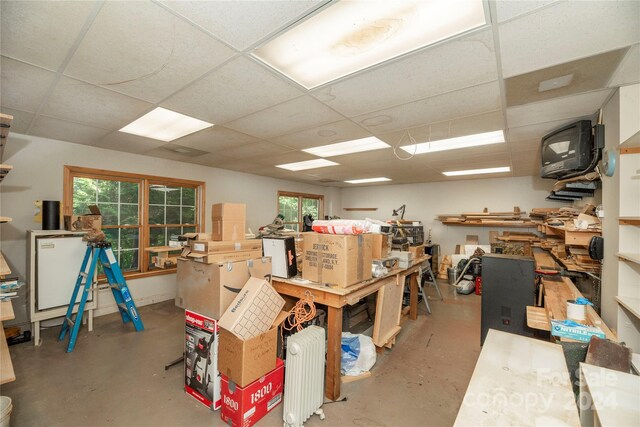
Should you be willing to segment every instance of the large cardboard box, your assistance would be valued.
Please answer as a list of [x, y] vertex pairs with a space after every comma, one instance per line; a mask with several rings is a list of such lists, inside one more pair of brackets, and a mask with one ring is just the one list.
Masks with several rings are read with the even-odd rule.
[[178, 258], [177, 277], [177, 292], [175, 302], [177, 306], [197, 312], [215, 319], [219, 319], [250, 277], [269, 278], [271, 274], [271, 259], [258, 257], [247, 260], [232, 262], [225, 262], [213, 264], [206, 264], [182, 258]]
[[226, 262], [232, 262], [257, 258], [262, 256], [262, 250], [251, 250], [249, 251], [243, 251], [219, 253], [199, 253], [189, 252], [186, 256], [194, 261], [209, 264], [216, 264]]
[[351, 235], [338, 235], [314, 233], [304, 233], [303, 278], [314, 282], [325, 283], [342, 287], [347, 287], [372, 278], [372, 245], [373, 239], [371, 234]]
[[222, 241], [200, 240], [195, 240], [190, 243], [191, 251], [195, 253], [222, 253], [238, 251], [253, 251], [262, 249], [262, 239], [254, 239], [252, 240]]
[[274, 236], [270, 237], [264, 237], [262, 240], [263, 255], [271, 257], [272, 261], [272, 274], [276, 277], [289, 278], [297, 275], [298, 271], [297, 266], [295, 242], [293, 236]]
[[219, 325], [239, 338], [244, 340], [248, 340], [261, 334], [269, 330], [271, 326], [284, 306], [285, 301], [271, 285], [267, 280], [251, 277], [242, 288], [219, 320]]
[[239, 386], [224, 375], [221, 380], [221, 394], [222, 400], [221, 417], [224, 422], [233, 427], [251, 427], [273, 409], [281, 403], [284, 383], [284, 364], [281, 359], [277, 359], [276, 368], [262, 377], [243, 387]]
[[243, 240], [245, 236], [246, 225], [244, 220], [226, 219], [216, 219], [214, 218], [212, 222], [212, 240], [217, 241]]
[[220, 328], [220, 340], [218, 356], [218, 368], [220, 372], [239, 386], [244, 387], [276, 368], [277, 352], [278, 326], [288, 317], [288, 312], [281, 312], [273, 323], [272, 327], [268, 331], [248, 340], [243, 340], [227, 330]]
[[220, 375], [217, 368], [218, 352], [218, 328], [216, 320], [185, 309], [185, 334], [184, 363], [185, 383], [184, 388], [185, 392], [213, 411], [221, 407], [221, 396]]
[[381, 234], [372, 234], [372, 259], [382, 259], [388, 257], [391, 249], [392, 243], [392, 235], [387, 233]]
[[239, 203], [220, 203], [212, 205], [212, 219], [232, 219], [246, 221], [246, 205]]

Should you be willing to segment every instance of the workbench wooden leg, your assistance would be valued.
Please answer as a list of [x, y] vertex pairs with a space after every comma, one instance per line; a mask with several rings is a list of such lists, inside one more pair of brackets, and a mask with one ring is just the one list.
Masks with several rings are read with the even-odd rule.
[[418, 284], [417, 280], [418, 274], [414, 273], [409, 276], [410, 282], [410, 306], [409, 317], [412, 321], [417, 319], [418, 303]]
[[327, 359], [325, 378], [325, 394], [328, 399], [333, 400], [337, 400], [340, 396], [341, 374], [341, 345], [342, 323], [342, 317], [343, 309], [328, 306], [328, 326]]

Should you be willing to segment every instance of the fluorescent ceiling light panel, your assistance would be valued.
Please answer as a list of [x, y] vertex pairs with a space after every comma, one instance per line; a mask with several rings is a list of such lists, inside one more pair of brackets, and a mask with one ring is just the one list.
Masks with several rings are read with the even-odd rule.
[[453, 1], [449, 0], [432, 0], [400, 1], [380, 0], [374, 1], [341, 1], [333, 4], [255, 50], [253, 55], [277, 70], [310, 89], [374, 65], [486, 24], [482, 0]]
[[324, 167], [339, 165], [338, 163], [331, 161], [323, 159], [315, 159], [313, 160], [306, 161], [284, 164], [280, 165], [276, 165], [276, 167], [293, 171], [297, 171], [310, 169], [314, 169]]
[[327, 145], [307, 149], [303, 149], [302, 151], [321, 157], [329, 157], [368, 151], [389, 148], [390, 146], [377, 138], [372, 136], [356, 140], [349, 141]]
[[214, 126], [213, 124], [159, 107], [158, 107], [119, 130], [123, 132], [145, 137], [168, 142], [207, 128]]
[[482, 174], [499, 173], [510, 172], [510, 167], [499, 167], [482, 169], [464, 170], [460, 171], [456, 171], [442, 172], [446, 176], [454, 176], [471, 175]]
[[573, 74], [569, 74], [563, 76], [551, 79], [546, 80], [539, 83], [538, 91], [543, 92], [564, 87], [569, 85], [572, 81], [574, 76]]
[[384, 177], [379, 177], [375, 178], [360, 179], [352, 180], [347, 180], [343, 182], [354, 184], [368, 183], [377, 182], [391, 181], [391, 179]]
[[408, 145], [400, 147], [403, 150], [411, 154], [422, 154], [450, 150], [487, 145], [505, 142], [504, 133], [502, 130], [453, 138]]

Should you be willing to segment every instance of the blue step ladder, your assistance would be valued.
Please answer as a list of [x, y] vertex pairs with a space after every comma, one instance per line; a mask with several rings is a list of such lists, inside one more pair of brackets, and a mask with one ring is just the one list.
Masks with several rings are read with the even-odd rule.
[[[82, 319], [84, 309], [89, 293], [93, 290], [97, 290], [97, 282], [92, 282], [99, 261], [102, 266], [108, 282], [124, 323], [132, 322], [136, 331], [143, 331], [144, 327], [116, 258], [109, 242], [91, 242], [87, 244], [87, 248], [74, 289], [58, 340], [63, 340], [66, 334], [70, 331], [67, 352], [73, 351]], [[82, 294], [74, 320], [73, 313], [78, 294], [82, 289]]]

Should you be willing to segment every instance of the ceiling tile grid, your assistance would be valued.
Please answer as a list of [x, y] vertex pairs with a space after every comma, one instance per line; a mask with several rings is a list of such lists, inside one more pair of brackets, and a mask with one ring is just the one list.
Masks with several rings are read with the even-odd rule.
[[295, 149], [304, 149], [368, 137], [371, 133], [349, 120], [343, 120], [336, 122], [327, 124], [297, 132], [269, 139], [272, 142], [288, 146]]
[[41, 104], [56, 78], [56, 74], [47, 70], [2, 56], [0, 59], [0, 72], [1, 76], [0, 91], [1, 95], [0, 100], [0, 106], [5, 107], [12, 108], [30, 112], [36, 112]]
[[94, 127], [41, 115], [38, 115], [31, 127], [29, 133], [31, 135], [56, 139], [86, 145], [94, 145], [101, 139], [107, 135], [111, 131]]
[[66, 75], [108, 88], [118, 92], [151, 102], [157, 103], [203, 74], [232, 57], [235, 52], [157, 5], [147, 1], [118, 1], [105, 3], [64, 71]]

